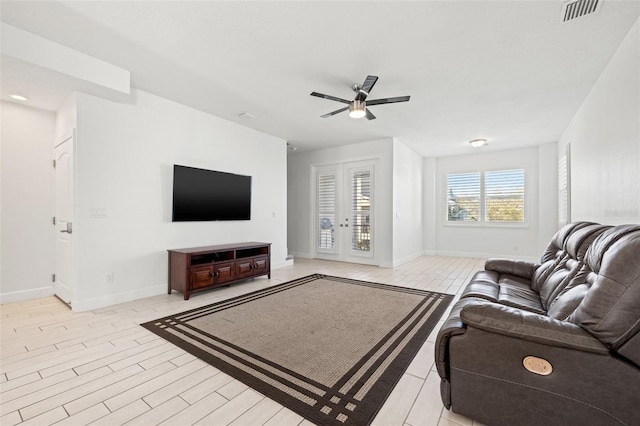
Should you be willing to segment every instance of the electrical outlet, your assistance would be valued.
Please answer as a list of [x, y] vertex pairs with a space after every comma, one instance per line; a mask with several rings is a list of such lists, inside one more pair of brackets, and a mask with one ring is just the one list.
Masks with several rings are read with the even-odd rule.
[[110, 274], [107, 274], [106, 278], [106, 282], [109, 283], [113, 283], [114, 281], [114, 274], [112, 273], [108, 273]]

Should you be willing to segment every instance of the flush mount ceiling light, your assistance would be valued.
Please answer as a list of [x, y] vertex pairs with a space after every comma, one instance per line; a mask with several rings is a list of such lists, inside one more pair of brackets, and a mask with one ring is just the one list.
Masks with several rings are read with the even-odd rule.
[[355, 100], [350, 103], [349, 108], [349, 115], [351, 118], [355, 118], [355, 119], [364, 117], [366, 114], [366, 107], [365, 102], [357, 100]]
[[472, 147], [473, 147], [477, 148], [486, 145], [487, 140], [485, 139], [476, 139], [469, 141], [469, 142]]
[[242, 112], [238, 114], [238, 117], [242, 119], [247, 121], [251, 121], [256, 119], [256, 116], [253, 115], [247, 112]]
[[27, 101], [30, 99], [26, 97], [18, 94], [10, 94], [9, 97], [15, 100], [22, 101]]

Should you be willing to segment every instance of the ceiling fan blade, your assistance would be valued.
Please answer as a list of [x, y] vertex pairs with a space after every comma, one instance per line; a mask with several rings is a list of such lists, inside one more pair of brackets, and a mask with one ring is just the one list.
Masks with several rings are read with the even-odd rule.
[[402, 97], [384, 98], [368, 101], [366, 102], [367, 106], [377, 105], [391, 103], [406, 102], [410, 100], [410, 96], [400, 96]]
[[376, 116], [368, 109], [366, 109], [366, 117], [368, 120], [372, 120], [376, 119]]
[[309, 95], [339, 102], [348, 104], [352, 101], [350, 101], [332, 96], [315, 92], [313, 92]]
[[375, 76], [368, 75], [363, 83], [359, 92], [358, 91], [357, 99], [361, 101], [365, 100], [375, 84], [377, 82], [378, 78], [379, 77]]
[[347, 107], [342, 108], [326, 114], [322, 115], [321, 118], [327, 118], [342, 112], [347, 110], [349, 109], [348, 105]]

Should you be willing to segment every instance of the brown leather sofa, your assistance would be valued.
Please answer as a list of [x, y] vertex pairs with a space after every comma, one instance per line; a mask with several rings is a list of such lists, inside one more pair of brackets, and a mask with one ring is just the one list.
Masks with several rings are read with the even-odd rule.
[[488, 259], [484, 271], [477, 272], [461, 295], [438, 334], [435, 351], [436, 366], [441, 379], [441, 397], [446, 408], [489, 425], [640, 425], [640, 225], [608, 226], [582, 222], [568, 225], [555, 234], [539, 264], [501, 259]]

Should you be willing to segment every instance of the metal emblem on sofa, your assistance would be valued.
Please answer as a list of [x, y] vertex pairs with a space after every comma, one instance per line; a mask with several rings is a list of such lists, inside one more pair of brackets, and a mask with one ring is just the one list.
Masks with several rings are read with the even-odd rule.
[[523, 367], [530, 372], [541, 375], [546, 376], [551, 374], [553, 370], [552, 366], [547, 360], [533, 356], [528, 356], [523, 359]]

